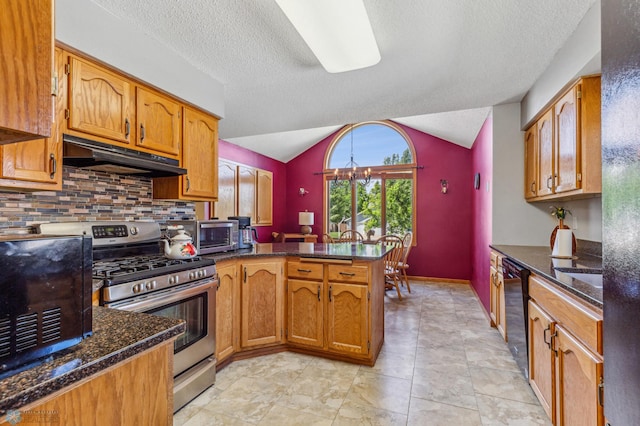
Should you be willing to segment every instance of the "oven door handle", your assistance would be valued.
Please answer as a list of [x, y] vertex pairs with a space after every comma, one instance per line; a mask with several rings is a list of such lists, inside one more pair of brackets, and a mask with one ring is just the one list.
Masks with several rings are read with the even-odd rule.
[[135, 300], [120, 302], [113, 304], [108, 304], [107, 307], [124, 310], [138, 312], [143, 312], [158, 307], [180, 301], [185, 299], [202, 293], [202, 292], [215, 287], [216, 283], [216, 279], [209, 279], [204, 282], [200, 281], [181, 288], [174, 287], [158, 293], [154, 294], [153, 293], [141, 300]]

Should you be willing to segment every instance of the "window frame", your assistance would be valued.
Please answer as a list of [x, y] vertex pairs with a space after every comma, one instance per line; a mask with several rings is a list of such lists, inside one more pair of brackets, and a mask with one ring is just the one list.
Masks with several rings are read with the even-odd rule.
[[[381, 197], [386, 201], [386, 179], [412, 179], [412, 232], [416, 236], [417, 228], [416, 212], [417, 208], [417, 165], [415, 148], [410, 138], [404, 130], [389, 120], [378, 120], [345, 125], [334, 137], [325, 152], [323, 167], [323, 233], [328, 233], [329, 228], [329, 190], [330, 184], [334, 179], [335, 168], [329, 168], [329, 161], [336, 146], [348, 132], [357, 127], [365, 125], [375, 124], [388, 126], [404, 138], [413, 160], [411, 163], [391, 165], [364, 166], [371, 169], [371, 179], [381, 179]], [[357, 181], [353, 181], [351, 185], [351, 204], [352, 218], [356, 216]], [[386, 229], [386, 202], [381, 202], [382, 229]], [[338, 173], [342, 175], [350, 170], [347, 168], [338, 168]], [[415, 237], [412, 245], [417, 245]]]

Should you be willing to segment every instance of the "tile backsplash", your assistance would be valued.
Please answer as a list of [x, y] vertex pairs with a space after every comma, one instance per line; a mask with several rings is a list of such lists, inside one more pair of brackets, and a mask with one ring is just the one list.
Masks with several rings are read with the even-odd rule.
[[0, 230], [6, 232], [16, 228], [30, 230], [33, 225], [45, 222], [106, 220], [150, 220], [159, 221], [171, 219], [195, 218], [195, 203], [175, 200], [153, 200], [152, 195], [152, 179], [140, 177], [112, 174], [64, 166], [62, 191], [21, 192], [10, 192], [0, 191]]

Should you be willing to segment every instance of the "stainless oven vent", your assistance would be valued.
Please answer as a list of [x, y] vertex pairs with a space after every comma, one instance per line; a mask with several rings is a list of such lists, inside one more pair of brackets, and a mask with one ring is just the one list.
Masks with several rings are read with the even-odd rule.
[[36, 347], [38, 342], [38, 313], [32, 313], [30, 314], [21, 315], [16, 318], [16, 352], [21, 352], [33, 347]]
[[42, 343], [48, 343], [57, 340], [61, 338], [61, 308], [55, 308], [44, 311], [42, 315]]
[[10, 355], [11, 351], [11, 326], [10, 319], [0, 320], [0, 358]]

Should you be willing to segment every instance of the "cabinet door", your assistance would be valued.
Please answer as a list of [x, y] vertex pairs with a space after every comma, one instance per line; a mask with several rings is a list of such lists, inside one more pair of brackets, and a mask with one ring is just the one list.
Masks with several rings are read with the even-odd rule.
[[256, 194], [257, 174], [257, 170], [251, 167], [240, 165], [242, 166], [238, 166], [238, 216], [248, 216], [252, 218], [252, 223], [255, 223], [256, 218], [255, 214], [256, 208]]
[[505, 303], [505, 299], [504, 276], [500, 268], [497, 273], [496, 287], [497, 295], [497, 323], [496, 327], [506, 342], [507, 339], [506, 309]]
[[182, 167], [187, 169], [188, 173], [182, 177], [183, 197], [188, 198], [209, 200], [218, 198], [217, 165], [218, 123], [215, 117], [184, 107], [184, 127], [182, 151]]
[[498, 284], [497, 282], [498, 278], [498, 274], [495, 267], [491, 266], [490, 269], [490, 318], [492, 327], [497, 327], [498, 323], [499, 311]]
[[555, 192], [558, 193], [573, 190], [580, 187], [580, 183], [578, 179], [580, 171], [580, 150], [578, 128], [578, 101], [577, 94], [580, 90], [580, 85], [577, 85], [561, 98], [554, 106], [554, 127], [556, 134], [555, 138], [556, 142], [556, 167]]
[[138, 130], [136, 142], [137, 146], [162, 153], [171, 155], [177, 158], [179, 153], [181, 136], [181, 105], [168, 98], [157, 93], [141, 87], [136, 87], [136, 111], [138, 123]]
[[53, 0], [10, 0], [2, 2], [0, 17], [0, 88], [0, 142], [6, 143], [50, 136], [52, 119], [51, 84], [53, 64], [53, 46], [54, 42], [53, 21]]
[[524, 148], [525, 162], [524, 166], [525, 170], [525, 182], [524, 193], [526, 199], [530, 199], [535, 198], [537, 194], [536, 189], [536, 182], [538, 162], [537, 147], [537, 127], [534, 125], [525, 132], [524, 142], [525, 146]]
[[529, 382], [541, 405], [551, 420], [554, 420], [555, 407], [554, 403], [555, 391], [553, 379], [554, 361], [554, 353], [551, 349], [551, 337], [554, 331], [555, 325], [549, 315], [544, 312], [536, 303], [530, 300], [528, 311], [528, 332], [529, 354]]
[[219, 283], [216, 294], [216, 356], [218, 363], [230, 356], [239, 349], [240, 321], [240, 290], [236, 278], [236, 263], [233, 261], [228, 263], [218, 263], [217, 270], [219, 277]]
[[133, 98], [131, 93], [132, 87], [129, 81], [118, 75], [78, 58], [70, 57], [69, 117], [68, 124], [69, 128], [86, 133], [103, 137], [129, 144], [131, 132], [135, 124], [132, 120], [133, 114]]
[[248, 347], [282, 342], [283, 332], [282, 324], [283, 318], [283, 283], [282, 279], [283, 261], [274, 262], [249, 263], [241, 265], [242, 281], [242, 347]]
[[238, 165], [222, 160], [218, 160], [218, 201], [216, 201], [214, 212], [215, 216], [221, 219], [225, 219], [231, 216], [238, 216], [236, 213], [236, 206], [238, 199], [238, 194], [236, 190], [236, 187], [238, 183]]
[[273, 181], [273, 176], [272, 172], [258, 169], [257, 172], [257, 193], [256, 216], [256, 225], [272, 225], [272, 203]]
[[537, 183], [536, 191], [538, 196], [548, 195], [553, 193], [554, 181], [554, 164], [553, 159], [555, 151], [553, 138], [554, 134], [553, 129], [553, 111], [551, 109], [540, 118], [536, 124], [538, 151], [538, 169], [536, 181]]
[[327, 318], [327, 334], [329, 350], [351, 354], [368, 354], [368, 328], [369, 324], [368, 317], [368, 287], [363, 285], [329, 282]]
[[569, 333], [560, 324], [556, 328], [556, 348], [557, 352], [556, 363], [556, 424], [561, 425], [603, 426], [604, 422], [603, 409], [599, 386], [601, 382], [603, 363], [602, 358], [594, 354]]
[[287, 339], [289, 343], [292, 343], [315, 347], [323, 347], [323, 324], [324, 320], [323, 313], [323, 283], [319, 281], [312, 281], [288, 279], [288, 328]]

